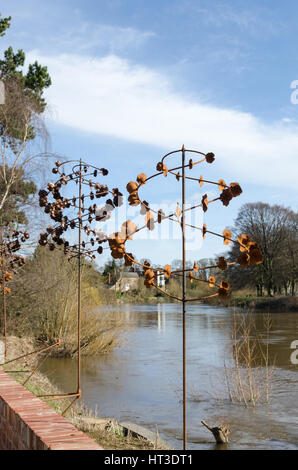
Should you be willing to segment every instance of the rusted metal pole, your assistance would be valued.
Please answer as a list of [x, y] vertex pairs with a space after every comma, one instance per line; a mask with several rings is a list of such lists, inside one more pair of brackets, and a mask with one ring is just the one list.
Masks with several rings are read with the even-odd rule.
[[0, 364], [1, 365], [6, 365], [15, 361], [21, 359], [30, 355], [37, 354], [41, 352], [43, 352], [52, 348], [55, 346], [60, 345], [60, 340], [57, 341], [57, 342], [51, 345], [25, 354], [17, 357], [8, 361], [4, 362], [6, 363]]
[[186, 450], [187, 448], [187, 433], [186, 410], [186, 270], [186, 261], [185, 238], [185, 150], [183, 144], [182, 149], [182, 267], [183, 271], [182, 282], [182, 310], [183, 332], [183, 449]]
[[[3, 232], [2, 225], [2, 221], [1, 219], [0, 234], [0, 243], [1, 249], [0, 260], [1, 274], [1, 278], [3, 278]], [[0, 333], [1, 335], [2, 327], [2, 319], [0, 314]], [[2, 300], [2, 308], [3, 312], [0, 313], [4, 315], [4, 311], [3, 298]], [[4, 291], [2, 291], [3, 296], [4, 295]], [[3, 285], [2, 288], [3, 290]]]
[[6, 302], [5, 283], [5, 277], [3, 272], [3, 309], [4, 319], [3, 317], [4, 325], [4, 354], [5, 360], [7, 357], [7, 315]]
[[77, 394], [81, 397], [81, 241], [82, 219], [82, 199], [81, 201], [82, 195], [82, 159], [80, 159], [80, 164], [79, 187], [79, 233], [78, 238], [79, 236], [78, 243], [79, 248], [78, 257], [78, 321], [77, 319], [78, 325], [78, 359], [77, 364], [78, 362], [77, 377]]
[[4, 267], [4, 263], [3, 258], [5, 254], [3, 238], [3, 229], [2, 220], [1, 223], [1, 274], [3, 283], [2, 284], [2, 296], [3, 318], [3, 326], [4, 348], [4, 358], [8, 357], [7, 356], [7, 320], [6, 303], [5, 284]]
[[23, 386], [25, 386], [25, 385], [30, 379], [44, 363], [49, 356], [51, 352], [52, 351], [48, 351], [48, 352], [45, 356], [40, 362], [32, 371], [28, 377], [27, 377], [23, 383]]
[[76, 402], [76, 401], [80, 399], [81, 394], [78, 395], [78, 396], [74, 398], [74, 399], [69, 405], [62, 413], [62, 416], [64, 416], [67, 412]]

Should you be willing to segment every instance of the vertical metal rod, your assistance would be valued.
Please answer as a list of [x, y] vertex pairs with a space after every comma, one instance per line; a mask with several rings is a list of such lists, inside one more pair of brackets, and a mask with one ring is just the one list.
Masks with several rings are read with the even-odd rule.
[[[3, 233], [2, 220], [1, 218], [0, 235], [0, 240], [1, 252], [0, 257], [1, 275], [1, 279], [3, 279], [3, 257], [4, 253], [3, 246]], [[1, 335], [2, 327], [2, 322], [4, 317], [4, 302], [2, 297], [2, 310], [0, 318], [0, 333]], [[2, 294], [4, 298], [4, 286], [2, 286]], [[1, 319], [2, 314], [3, 316]], [[4, 331], [3, 334], [4, 336]]]
[[187, 434], [186, 411], [186, 300], [186, 271], [185, 273], [186, 265], [185, 235], [185, 169], [185, 150], [183, 144], [182, 149], [182, 267], [183, 271], [182, 282], [182, 310], [183, 332], [183, 449], [186, 450], [187, 446]]
[[2, 297], [3, 317], [3, 327], [4, 347], [4, 356], [6, 359], [7, 355], [7, 324], [6, 303], [5, 287], [4, 266], [3, 257], [5, 254], [3, 238], [3, 230], [2, 219], [1, 221], [1, 272], [1, 276], [3, 281], [2, 288]]
[[7, 355], [7, 319], [6, 302], [5, 283], [5, 277], [3, 272], [3, 286], [2, 284], [3, 290], [3, 304], [4, 320], [3, 318], [4, 324], [4, 356], [6, 359]]
[[77, 380], [77, 393], [81, 395], [81, 239], [82, 217], [82, 208], [81, 199], [82, 193], [81, 195], [82, 189], [82, 161], [80, 158], [80, 164], [79, 187], [79, 235], [78, 243], [79, 247], [78, 260], [78, 321], [77, 319], [78, 325], [78, 359]]

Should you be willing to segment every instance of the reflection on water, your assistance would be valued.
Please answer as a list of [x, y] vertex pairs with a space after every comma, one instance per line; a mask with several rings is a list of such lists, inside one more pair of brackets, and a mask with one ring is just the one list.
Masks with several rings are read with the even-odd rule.
[[[275, 372], [272, 380], [273, 390], [270, 406], [260, 405], [255, 408], [248, 408], [228, 402], [223, 369], [224, 360], [230, 352], [230, 341], [232, 325], [232, 312], [228, 309], [197, 304], [188, 304], [187, 309], [188, 445], [189, 449], [214, 449], [211, 435], [200, 423], [202, 419], [215, 426], [221, 419], [231, 425], [230, 449], [298, 449], [297, 412], [297, 376], [298, 366], [290, 363], [291, 342], [298, 338], [298, 315], [294, 313], [273, 314], [270, 338], [270, 360], [275, 359]], [[82, 388], [84, 401], [88, 407], [96, 407], [100, 416], [114, 417], [121, 421], [128, 420], [158, 431], [160, 435], [177, 449], [182, 448], [182, 359], [182, 326], [180, 305], [172, 303], [152, 305], [127, 305], [109, 308], [111, 316], [119, 307], [125, 314], [127, 323], [133, 327], [126, 332], [122, 344], [111, 353], [94, 358], [82, 358]], [[65, 391], [72, 391], [76, 386], [76, 361], [68, 359], [49, 359], [41, 370]], [[262, 313], [253, 315], [259, 337], [266, 337]]]

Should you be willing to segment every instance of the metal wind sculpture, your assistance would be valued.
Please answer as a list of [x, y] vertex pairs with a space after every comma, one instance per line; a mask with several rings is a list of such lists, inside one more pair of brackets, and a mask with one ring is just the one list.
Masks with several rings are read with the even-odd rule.
[[[183, 448], [187, 448], [186, 405], [186, 304], [190, 301], [198, 301], [217, 296], [224, 299], [229, 295], [229, 284], [225, 280], [218, 283], [213, 275], [207, 281], [198, 277], [197, 273], [203, 270], [218, 269], [223, 272], [231, 265], [238, 263], [244, 268], [250, 265], [256, 265], [263, 261], [262, 253], [256, 243], [247, 235], [242, 233], [235, 241], [230, 230], [226, 229], [220, 234], [207, 229], [206, 223], [199, 227], [186, 223], [185, 214], [200, 207], [205, 213], [213, 202], [218, 201], [227, 206], [234, 197], [237, 197], [243, 192], [238, 182], [227, 185], [224, 180], [220, 179], [216, 182], [207, 180], [203, 176], [197, 177], [186, 175], [186, 169], [192, 170], [196, 165], [203, 163], [212, 164], [215, 159], [214, 153], [205, 153], [193, 150], [183, 148], [167, 153], [156, 166], [157, 173], [148, 177], [143, 173], [138, 175], [136, 181], [130, 181], [126, 187], [129, 194], [128, 201], [131, 206], [140, 206], [141, 214], [145, 215], [145, 224], [138, 228], [130, 219], [122, 225], [121, 231], [115, 233], [108, 238], [112, 257], [117, 259], [124, 258], [126, 267], [135, 264], [142, 267], [144, 271], [144, 283], [147, 288], [154, 288], [166, 295], [182, 303], [183, 343]], [[177, 223], [181, 226], [182, 238], [182, 270], [172, 271], [170, 264], [160, 268], [152, 267], [147, 261], [143, 263], [137, 262], [132, 253], [127, 252], [125, 246], [127, 240], [131, 240], [134, 234], [146, 228], [153, 230], [156, 223], [161, 223], [165, 218]], [[224, 244], [234, 243], [238, 245], [240, 252], [237, 260], [229, 262], [222, 256], [215, 265], [204, 267], [200, 267], [195, 260], [192, 270], [186, 268], [186, 237], [185, 230], [186, 226], [201, 231], [203, 239], [208, 234], [214, 235], [223, 239]], [[152, 179], [159, 176], [173, 175], [181, 185], [182, 206], [177, 205], [176, 213], [166, 214], [161, 210], [156, 211], [151, 208], [149, 203], [140, 197], [139, 190]], [[204, 183], [218, 186], [221, 194], [210, 201], [206, 192], [199, 203], [187, 209], [185, 195], [186, 180], [198, 182], [201, 188]], [[181, 296], [177, 297], [160, 288], [157, 284], [157, 278], [162, 271], [169, 280], [173, 276], [182, 276], [182, 289]], [[212, 289], [217, 288], [216, 292], [204, 297], [186, 298], [186, 283], [187, 275], [191, 282], [207, 282]], [[165, 162], [167, 158], [176, 154], [181, 154], [181, 165], [169, 169]], [[200, 155], [199, 160], [195, 161], [191, 158], [186, 162], [186, 153], [194, 157]]]
[[7, 319], [6, 296], [11, 293], [11, 288], [7, 286], [13, 278], [13, 275], [17, 273], [17, 269], [21, 267], [25, 264], [25, 258], [17, 253], [21, 248], [22, 245], [29, 237], [28, 231], [18, 230], [15, 227], [14, 221], [6, 222], [5, 226], [1, 225], [0, 232], [0, 292], [2, 296], [3, 324], [4, 350], [4, 357], [7, 358]]
[[[1, 225], [0, 232], [0, 293], [2, 294], [3, 326], [4, 348], [4, 356], [5, 362], [0, 365], [5, 366], [19, 360], [34, 354], [39, 354], [59, 345], [60, 340], [53, 344], [11, 359], [7, 361], [7, 315], [6, 296], [11, 294], [11, 288], [7, 286], [9, 282], [13, 280], [13, 275], [17, 274], [18, 270], [24, 266], [26, 260], [21, 254], [16, 254], [22, 247], [22, 246], [30, 237], [28, 232], [15, 227], [15, 221], [8, 221], [5, 225]], [[6, 372], [17, 373], [22, 373], [31, 372], [25, 381], [24, 384], [28, 381], [41, 365], [41, 362], [33, 371], [21, 370], [11, 370]]]
[[[107, 186], [92, 180], [99, 175], [106, 176], [109, 172], [104, 168], [99, 168], [79, 160], [70, 160], [62, 163], [58, 160], [52, 172], [59, 177], [57, 181], [48, 183], [47, 190], [39, 190], [39, 201], [40, 205], [56, 224], [47, 227], [46, 232], [40, 234], [39, 245], [48, 247], [52, 252], [57, 245], [63, 247], [68, 260], [77, 259], [78, 266], [77, 289], [78, 293], [77, 312], [77, 390], [73, 393], [58, 395], [42, 395], [45, 397], [74, 398], [73, 402], [64, 410], [63, 415], [81, 396], [81, 268], [83, 259], [95, 260], [96, 254], [101, 254], [103, 250], [102, 244], [107, 241], [107, 237], [101, 230], [91, 227], [92, 223], [105, 221], [109, 218], [114, 208], [121, 205], [123, 198], [117, 187], [110, 190]], [[66, 197], [61, 196], [61, 189], [73, 182], [78, 186], [77, 195]], [[73, 243], [63, 237], [69, 229], [77, 231], [77, 242]], [[92, 204], [92, 200], [109, 197], [102, 206]], [[83, 192], [83, 187], [87, 187], [87, 193]], [[70, 164], [71, 170], [66, 170]], [[70, 211], [67, 216], [66, 210]]]

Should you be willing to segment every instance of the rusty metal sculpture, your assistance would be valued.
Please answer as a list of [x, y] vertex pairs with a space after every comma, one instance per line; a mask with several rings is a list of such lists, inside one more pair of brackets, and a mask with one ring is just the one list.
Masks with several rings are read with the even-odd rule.
[[[75, 392], [61, 395], [41, 395], [49, 399], [74, 398], [73, 402], [64, 410], [63, 415], [81, 396], [81, 271], [83, 259], [95, 260], [97, 254], [101, 254], [103, 250], [102, 244], [107, 241], [107, 236], [101, 230], [91, 227], [92, 223], [106, 221], [110, 216], [114, 208], [121, 205], [123, 197], [117, 187], [110, 190], [107, 186], [91, 180], [99, 175], [106, 176], [109, 172], [104, 168], [99, 168], [79, 160], [71, 160], [62, 163], [58, 160], [52, 172], [59, 177], [57, 181], [48, 183], [47, 190], [39, 190], [39, 201], [40, 205], [56, 224], [47, 227], [46, 231], [40, 234], [39, 245], [48, 247], [52, 252], [56, 245], [64, 248], [64, 252], [69, 260], [76, 258], [78, 263], [77, 289], [78, 293], [77, 312], [77, 388]], [[61, 189], [70, 183], [75, 183], [78, 187], [78, 194], [67, 198], [61, 195]], [[69, 240], [62, 238], [69, 229], [73, 230], [77, 229], [78, 237], [76, 242], [72, 244]], [[92, 203], [87, 207], [85, 202], [109, 196], [102, 207]], [[89, 191], [84, 195], [83, 190], [86, 185]], [[68, 165], [71, 165], [71, 171], [66, 171]], [[68, 209], [70, 214], [66, 215]]]
[[[7, 313], [6, 296], [11, 294], [11, 289], [7, 284], [13, 280], [13, 276], [17, 274], [18, 270], [24, 266], [26, 261], [25, 257], [16, 253], [21, 249], [23, 245], [30, 237], [29, 233], [24, 230], [16, 228], [16, 225], [14, 221], [9, 221], [0, 227], [0, 290], [2, 297], [3, 325], [4, 351], [4, 363], [0, 366], [4, 366], [20, 360], [31, 355], [37, 355], [48, 350], [47, 358], [50, 350], [60, 344], [59, 340], [50, 346], [48, 345], [31, 352], [12, 358], [14, 359], [7, 360], [8, 351], [7, 344]], [[33, 371], [21, 370], [5, 370], [11, 373], [25, 373], [30, 372], [29, 377], [25, 380], [24, 384], [28, 382], [28, 381], [41, 365], [41, 362]]]
[[[204, 163], [211, 164], [216, 159], [212, 152], [206, 154], [192, 149], [183, 148], [167, 153], [156, 166], [157, 173], [148, 177], [143, 173], [138, 175], [136, 181], [130, 181], [126, 187], [129, 194], [128, 201], [131, 206], [141, 206], [141, 214], [145, 215], [145, 224], [139, 228], [130, 220], [126, 221], [119, 232], [113, 234], [108, 238], [112, 257], [116, 259], [124, 259], [126, 267], [135, 264], [142, 267], [144, 271], [144, 283], [147, 288], [154, 288], [166, 295], [182, 303], [183, 345], [183, 449], [187, 448], [186, 401], [186, 304], [190, 301], [197, 301], [217, 296], [221, 298], [227, 298], [229, 291], [229, 284], [225, 281], [217, 283], [214, 276], [210, 276], [208, 281], [199, 278], [196, 273], [202, 270], [218, 269], [224, 271], [231, 265], [238, 263], [244, 268], [250, 265], [260, 264], [263, 260], [262, 253], [255, 242], [244, 233], [234, 241], [231, 231], [226, 229], [220, 234], [208, 230], [206, 224], [200, 227], [185, 223], [185, 212], [201, 207], [205, 213], [212, 202], [219, 201], [226, 207], [234, 197], [238, 197], [243, 191], [238, 183], [226, 184], [224, 180], [220, 179], [216, 182], [207, 180], [202, 175], [198, 178], [186, 175], [186, 169], [192, 170], [197, 164]], [[148, 262], [140, 263], [134, 258], [133, 254], [126, 251], [125, 243], [133, 238], [134, 234], [146, 228], [153, 230], [156, 223], [161, 223], [166, 218], [181, 225], [182, 239], [182, 270], [172, 271], [168, 264], [161, 268], [152, 267]], [[228, 262], [224, 257], [220, 257], [215, 265], [201, 268], [195, 261], [192, 269], [186, 269], [186, 239], [185, 226], [200, 230], [204, 239], [207, 233], [222, 238], [226, 246], [231, 242], [239, 245], [240, 253], [236, 261]], [[177, 205], [176, 212], [167, 215], [161, 210], [156, 211], [151, 208], [149, 203], [141, 199], [139, 193], [140, 188], [150, 180], [161, 175], [165, 177], [172, 174], [181, 185], [181, 193], [182, 205]], [[208, 201], [208, 195], [204, 194], [199, 203], [187, 209], [185, 193], [186, 180], [197, 181], [201, 188], [204, 183], [218, 186], [221, 194], [216, 198]], [[204, 297], [194, 298], [186, 298], [186, 278], [187, 274], [190, 281], [207, 282], [211, 288], [217, 287], [217, 292]], [[179, 298], [160, 288], [157, 284], [157, 277], [162, 271], [169, 280], [173, 276], [182, 276], [182, 292]], [[167, 158], [176, 154], [181, 154], [181, 164], [169, 169], [165, 162]], [[192, 157], [199, 155], [199, 160], [195, 161], [191, 158], [186, 162], [186, 153], [190, 153]]]
[[[16, 225], [14, 221], [9, 221], [0, 227], [0, 290], [2, 297], [3, 323], [4, 353], [4, 362], [2, 366], [13, 363], [31, 355], [37, 355], [45, 351], [49, 351], [54, 347], [60, 344], [59, 340], [53, 344], [11, 359], [7, 361], [7, 315], [6, 296], [11, 294], [11, 289], [7, 284], [13, 280], [13, 276], [23, 267], [26, 261], [25, 257], [17, 253], [22, 247], [22, 246], [30, 237], [29, 233], [24, 230], [16, 228]], [[15, 373], [24, 373], [31, 372], [29, 377], [25, 380], [24, 384], [27, 382], [40, 366], [38, 365], [33, 372], [25, 370], [11, 370], [6, 372]]]
[[0, 231], [0, 290], [2, 297], [2, 308], [4, 348], [4, 357], [7, 358], [7, 317], [6, 296], [11, 293], [11, 288], [7, 285], [13, 279], [13, 275], [16, 274], [17, 270], [25, 264], [25, 258], [17, 253], [21, 248], [22, 244], [29, 238], [29, 232], [17, 229], [14, 221], [5, 222], [5, 226], [1, 224]]

